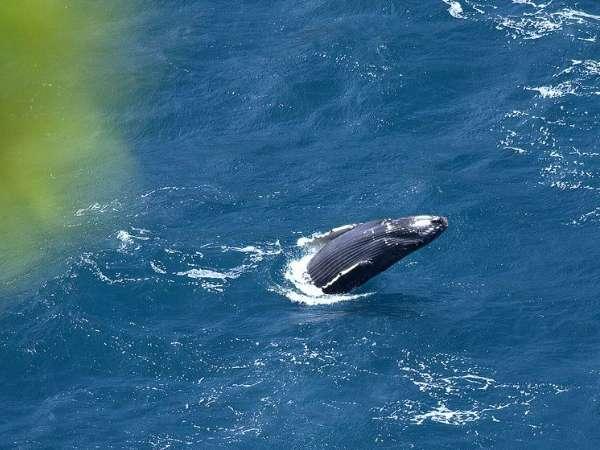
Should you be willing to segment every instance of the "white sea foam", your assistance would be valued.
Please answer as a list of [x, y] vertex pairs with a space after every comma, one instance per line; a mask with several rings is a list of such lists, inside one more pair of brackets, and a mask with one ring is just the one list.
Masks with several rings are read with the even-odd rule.
[[527, 40], [536, 40], [556, 31], [562, 29], [561, 22], [556, 20], [551, 15], [527, 15], [523, 17], [502, 17], [498, 19], [496, 28], [500, 30], [507, 30], [513, 39], [520, 38]]
[[582, 24], [589, 20], [600, 21], [600, 15], [596, 15], [587, 13], [583, 11], [580, 11], [566, 8], [553, 14], [559, 17], [575, 21], [578, 23]]
[[150, 266], [155, 273], [162, 274], [167, 274], [167, 271], [160, 266], [159, 264], [154, 261], [150, 261]]
[[416, 415], [411, 419], [415, 424], [420, 425], [427, 420], [428, 420], [449, 425], [462, 425], [466, 423], [478, 420], [481, 416], [479, 412], [474, 410], [452, 410], [440, 403], [437, 407], [425, 413]]
[[121, 245], [124, 246], [131, 244], [133, 244], [133, 240], [132, 237], [128, 232], [124, 230], [120, 230], [119, 232], [118, 230], [117, 236], [116, 236], [119, 241], [121, 241]]
[[583, 41], [594, 43], [597, 41], [597, 36], [592, 36], [590, 37], [584, 37], [586, 38], [579, 37], [576, 39]]
[[[307, 305], [328, 305], [341, 302], [359, 299], [371, 295], [371, 293], [357, 294], [326, 294], [319, 288], [313, 284], [308, 274], [307, 269], [309, 262], [322, 246], [323, 242], [321, 240], [321, 246], [315, 244], [320, 237], [329, 235], [329, 233], [322, 234], [316, 234], [311, 238], [299, 238], [298, 245], [302, 250], [301, 254], [290, 259], [284, 269], [284, 278], [289, 283], [286, 287], [276, 286], [273, 290], [285, 296], [291, 301]], [[331, 231], [340, 231], [344, 228], [340, 227]]]
[[523, 4], [531, 6], [535, 8], [542, 8], [548, 5], [549, 4], [537, 4], [530, 0], [512, 0], [512, 3], [517, 4]]
[[203, 267], [196, 267], [186, 270], [175, 272], [173, 275], [185, 277], [192, 279], [194, 283], [201, 287], [205, 290], [211, 292], [223, 292], [230, 281], [238, 278], [245, 272], [252, 267], [248, 265], [241, 265], [228, 270], [221, 270]]
[[589, 221], [593, 221], [596, 222], [600, 220], [600, 207], [597, 207], [590, 211], [580, 215], [580, 217], [571, 221], [570, 225], [581, 225]]
[[[201, 247], [210, 254], [212, 249], [225, 253], [233, 252], [243, 254], [243, 260], [238, 265], [228, 268], [214, 267], [207, 267], [203, 262], [201, 266], [188, 262], [187, 265], [192, 267], [185, 270], [180, 270], [172, 273], [173, 275], [186, 277], [195, 280], [196, 283], [206, 290], [215, 292], [222, 292], [232, 280], [238, 279], [242, 275], [256, 270], [260, 262], [269, 257], [280, 254], [282, 251], [279, 241], [268, 242], [263, 245], [257, 246], [253, 245], [239, 246], [218, 245], [210, 244]], [[204, 254], [199, 252], [194, 252], [195, 256], [204, 259]], [[164, 249], [170, 254], [175, 254], [175, 251]], [[157, 271], [155, 266], [151, 264], [153, 270]], [[164, 270], [161, 266], [157, 266], [159, 270]], [[186, 255], [182, 254], [182, 262]]]
[[254, 263], [258, 263], [268, 256], [274, 256], [280, 254], [282, 250], [279, 240], [274, 241], [276, 242], [267, 242], [264, 248], [262, 248], [252, 245], [248, 245], [243, 247], [231, 246], [221, 246], [221, 250], [224, 252], [236, 252], [245, 254], [249, 255], [249, 259]]
[[147, 277], [130, 277], [124, 276], [120, 273], [116, 273], [111, 276], [106, 275], [100, 268], [92, 253], [87, 253], [87, 252], [81, 255], [80, 260], [82, 264], [90, 268], [90, 269], [98, 279], [107, 284], [112, 285], [118, 284], [129, 283], [142, 282], [150, 279]]
[[566, 95], [574, 95], [577, 93], [570, 82], [564, 82], [566, 83], [561, 83], [555, 86], [525, 87], [526, 90], [535, 91], [539, 93], [542, 98], [555, 98], [562, 97]]
[[[600, 191], [598, 163], [598, 150], [594, 145], [593, 140], [586, 139], [594, 130], [599, 115], [592, 109], [572, 107], [571, 102], [562, 101], [569, 97], [593, 97], [599, 95], [598, 80], [600, 73], [600, 61], [594, 59], [574, 58], [545, 77], [553, 82], [542, 85], [525, 87], [524, 89], [535, 92], [528, 107], [521, 111], [513, 111], [505, 114], [501, 128], [503, 135], [499, 142], [499, 147], [523, 154], [527, 154], [538, 159], [540, 184], [565, 192], [570, 191]], [[597, 221], [596, 211], [578, 211], [567, 222], [572, 225], [579, 225], [591, 220]], [[539, 102], [540, 98], [553, 100], [559, 108], [558, 115], [547, 116], [547, 102]], [[590, 21], [589, 14], [578, 15], [571, 12], [568, 17], [580, 17]]]
[[451, 16], [455, 18], [464, 19], [463, 10], [462, 6], [458, 1], [452, 0], [441, 0], [449, 6], [448, 11], [448, 12]]
[[145, 198], [150, 196], [159, 192], [168, 191], [177, 191], [189, 189], [196, 189], [204, 187], [209, 187], [207, 186], [194, 186], [190, 188], [191, 187], [179, 186], [165, 186], [160, 188], [154, 189], [145, 193], [141, 195], [141, 198]]
[[177, 272], [176, 275], [190, 277], [188, 278], [203, 279], [207, 278], [210, 279], [218, 279], [223, 280], [235, 278], [239, 277], [239, 273], [232, 273], [230, 272], [224, 273], [209, 269], [199, 268], [196, 268], [185, 271]]
[[[513, 4], [522, 5], [522, 8], [510, 8], [506, 9], [502, 2], [486, 2], [478, 0], [442, 0], [448, 7], [448, 13], [457, 19], [474, 20], [488, 20], [495, 24], [496, 29], [505, 31], [511, 39], [536, 40], [559, 32], [569, 39], [577, 39], [583, 41], [596, 42], [597, 36], [597, 28], [600, 21], [600, 15], [572, 8], [556, 8], [556, 3], [551, 0], [538, 1], [534, 0], [512, 0]], [[472, 14], [475, 10], [479, 15]]]
[[528, 383], [500, 382], [489, 376], [482, 375], [482, 369], [455, 355], [438, 354], [425, 358], [421, 358], [408, 351], [401, 351], [402, 358], [398, 362], [398, 367], [403, 378], [413, 383], [417, 389], [411, 393], [409, 398], [402, 400], [390, 399], [380, 406], [370, 409], [374, 414], [371, 420], [402, 422], [418, 426], [432, 422], [455, 426], [462, 426], [472, 422], [481, 421], [502, 422], [513, 419], [517, 415], [527, 416], [532, 408], [547, 396], [556, 396], [568, 391], [570, 387], [551, 383]]
[[[140, 248], [140, 246], [135, 244], [135, 240], [143, 240], [141, 241], [149, 240], [149, 238], [145, 236], [138, 236], [131, 234], [125, 230], [118, 230], [116, 237], [120, 242], [119, 251], [123, 252], [135, 245], [134, 249], [136, 250]], [[144, 230], [144, 232], [148, 233], [148, 230]]]
[[[511, 3], [525, 5], [530, 7], [517, 14], [502, 15], [495, 12], [491, 12], [486, 16], [496, 23], [496, 28], [500, 30], [504, 30], [514, 39], [536, 40], [563, 30], [567, 27], [586, 24], [594, 27], [593, 22], [600, 21], [600, 16], [573, 9], [567, 8], [551, 11], [552, 2], [539, 3], [529, 0], [513, 0]], [[594, 35], [590, 36], [588, 30], [584, 36], [575, 36], [578, 40], [595, 40]], [[584, 30], [578, 28], [577, 33], [583, 33]], [[469, 0], [465, 0], [468, 5], [472, 6]], [[565, 33], [566, 36], [573, 36], [571, 33]], [[492, 8], [497, 10], [497, 6]], [[446, 0], [447, 3], [452, 0]]]
[[74, 212], [74, 216], [81, 217], [90, 214], [95, 214], [103, 213], [107, 211], [118, 211], [121, 205], [119, 201], [115, 200], [110, 202], [103, 204], [96, 202], [89, 205], [85, 208], [78, 209]]

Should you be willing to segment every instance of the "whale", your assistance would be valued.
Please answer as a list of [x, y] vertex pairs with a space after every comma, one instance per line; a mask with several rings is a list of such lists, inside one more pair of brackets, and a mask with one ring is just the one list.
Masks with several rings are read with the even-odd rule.
[[349, 292], [365, 283], [413, 252], [429, 244], [448, 228], [448, 221], [446, 217], [430, 215], [419, 215], [392, 219], [387, 218], [338, 227], [318, 237], [318, 244], [322, 246], [308, 262], [307, 273], [310, 282], [327, 294], [341, 294]]

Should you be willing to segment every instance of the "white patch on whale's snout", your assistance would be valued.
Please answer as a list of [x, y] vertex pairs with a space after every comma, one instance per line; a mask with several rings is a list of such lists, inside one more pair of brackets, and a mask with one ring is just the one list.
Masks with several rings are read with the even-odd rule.
[[439, 218], [436, 216], [422, 215], [420, 216], [414, 216], [413, 219], [412, 226], [416, 228], [423, 229], [429, 228], [433, 226], [433, 221]]
[[413, 216], [411, 224], [412, 228], [421, 235], [434, 235], [439, 233], [443, 231], [447, 228], [448, 223], [446, 217], [437, 216], [424, 215], [420, 216]]

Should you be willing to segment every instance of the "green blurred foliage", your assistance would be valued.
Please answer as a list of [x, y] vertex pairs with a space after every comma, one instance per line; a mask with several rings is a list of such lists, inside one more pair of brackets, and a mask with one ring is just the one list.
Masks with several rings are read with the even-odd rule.
[[70, 241], [76, 238], [77, 229], [69, 226], [74, 207], [116, 188], [124, 175], [130, 171], [132, 164], [119, 138], [105, 122], [103, 109], [110, 101], [106, 87], [111, 85], [111, 80], [95, 81], [93, 66], [116, 63], [103, 49], [108, 39], [115, 39], [106, 31], [113, 28], [105, 25], [115, 20], [100, 3], [51, 0], [3, 0], [0, 4], [0, 53], [2, 57], [0, 77], [0, 280], [2, 284], [15, 283]]

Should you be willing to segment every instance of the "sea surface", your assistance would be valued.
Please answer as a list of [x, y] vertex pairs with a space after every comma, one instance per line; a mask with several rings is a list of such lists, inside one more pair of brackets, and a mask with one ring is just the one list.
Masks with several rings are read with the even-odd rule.
[[[103, 106], [101, 117], [120, 135], [134, 167], [117, 187], [110, 175], [92, 182], [91, 171], [78, 173], [78, 183], [90, 179], [91, 199], [76, 202], [60, 217], [67, 234], [49, 236], [39, 250], [42, 258], [0, 289], [0, 448], [347, 448], [596, 448], [600, 447], [600, 5], [599, 1], [524, 0], [154, 1], [136, 3], [99, 21], [93, 33], [107, 32], [108, 43], [87, 58], [86, 74], [99, 80], [105, 95], [118, 97]], [[301, 282], [308, 238], [337, 226], [380, 218], [435, 213], [449, 217], [449, 229], [438, 239], [347, 296], [320, 296]]]

